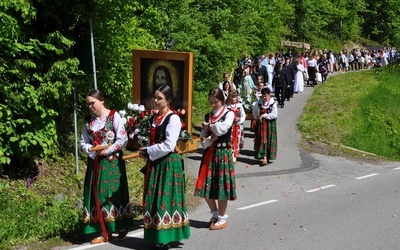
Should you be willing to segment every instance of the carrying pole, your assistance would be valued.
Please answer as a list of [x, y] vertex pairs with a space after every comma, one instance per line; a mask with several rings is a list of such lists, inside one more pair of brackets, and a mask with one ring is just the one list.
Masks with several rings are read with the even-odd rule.
[[92, 25], [92, 20], [90, 17], [89, 21], [90, 27], [90, 37], [91, 47], [92, 63], [93, 69], [94, 85], [94, 89], [97, 89], [97, 83], [96, 66], [95, 62], [94, 45], [94, 41]]

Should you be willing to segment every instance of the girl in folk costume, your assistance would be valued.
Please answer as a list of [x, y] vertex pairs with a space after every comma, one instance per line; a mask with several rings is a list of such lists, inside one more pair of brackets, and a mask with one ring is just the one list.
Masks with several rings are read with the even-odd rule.
[[168, 242], [177, 241], [190, 238], [190, 231], [187, 206], [186, 207], [184, 162], [182, 156], [178, 154], [175, 148], [178, 140], [181, 126], [181, 122], [180, 117], [169, 108], [173, 95], [171, 87], [167, 85], [161, 85], [154, 91], [154, 98], [155, 106], [158, 112], [150, 118], [150, 143], [147, 147], [143, 147], [139, 149], [141, 157], [147, 159], [147, 166], [145, 172], [145, 178], [143, 198], [144, 220], [144, 239], [156, 244], [154, 248], [163, 249], [168, 249]]
[[260, 75], [260, 76], [257, 77], [256, 91], [255, 95], [257, 99], [257, 100], [261, 98], [262, 98], [261, 90], [265, 87], [264, 78], [264, 77]]
[[124, 123], [120, 115], [114, 110], [107, 109], [105, 105], [105, 95], [100, 91], [95, 89], [89, 91], [86, 96], [86, 104], [92, 114], [86, 117], [81, 136], [80, 145], [83, 151], [88, 157], [88, 164], [85, 177], [84, 186], [84, 233], [87, 234], [102, 232], [100, 236], [91, 241], [92, 245], [105, 242], [112, 240], [111, 232], [119, 232], [118, 238], [122, 238], [126, 236], [129, 228], [133, 226], [132, 210], [130, 205], [125, 162], [122, 158], [122, 148], [128, 140], [126, 131], [124, 127]]
[[239, 93], [236, 91], [231, 91], [230, 96], [227, 101], [228, 107], [229, 110], [233, 111], [235, 115], [234, 120], [234, 122], [232, 128], [232, 135], [233, 157], [233, 162], [235, 165], [238, 154], [240, 150], [244, 147], [244, 135], [243, 122], [244, 124], [246, 118], [246, 114], [244, 109], [242, 105], [239, 101]]
[[223, 90], [222, 88], [224, 97], [225, 101], [228, 97], [231, 91], [233, 91], [232, 86], [231, 88], [232, 84], [231, 86], [230, 82], [224, 82], [223, 85]]
[[201, 145], [205, 149], [202, 157], [201, 164], [194, 194], [199, 197], [204, 197], [212, 213], [212, 217], [208, 225], [211, 230], [217, 230], [225, 228], [228, 225], [226, 221], [228, 217], [226, 213], [228, 202], [230, 200], [236, 200], [236, 189], [234, 165], [232, 159], [232, 148], [231, 137], [232, 125], [234, 121], [234, 113], [227, 108], [224, 104], [224, 97], [221, 89], [217, 88], [210, 89], [208, 97], [213, 110], [210, 113], [205, 115], [205, 119], [202, 125], [202, 130], [200, 136], [202, 138]]
[[276, 121], [278, 113], [277, 108], [277, 104], [275, 100], [270, 96], [271, 92], [270, 88], [264, 88], [262, 91], [262, 98], [254, 105], [253, 110], [253, 114], [254, 118], [258, 118], [256, 122], [255, 129], [254, 146], [256, 159], [261, 159], [261, 166], [264, 166], [268, 164], [270, 160], [276, 159], [277, 151], [277, 136]]

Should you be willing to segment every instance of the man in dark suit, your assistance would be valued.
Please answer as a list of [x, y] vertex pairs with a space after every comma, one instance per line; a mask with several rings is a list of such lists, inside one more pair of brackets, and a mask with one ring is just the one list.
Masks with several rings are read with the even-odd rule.
[[294, 89], [295, 71], [294, 66], [291, 62], [291, 58], [289, 57], [285, 57], [285, 62], [283, 67], [285, 70], [286, 78], [288, 85], [286, 91], [286, 100], [289, 101], [293, 96]]
[[256, 76], [256, 78], [261, 75], [264, 79], [264, 84], [268, 82], [268, 72], [266, 66], [262, 65], [262, 60], [260, 57], [257, 61], [257, 65], [255, 66], [253, 71]]
[[240, 87], [240, 84], [242, 80], [244, 68], [244, 62], [240, 60], [238, 62], [238, 67], [235, 69], [234, 74], [233, 82], [237, 90], [238, 89], [239, 91]]
[[274, 81], [275, 91], [275, 95], [277, 99], [278, 103], [278, 107], [283, 108], [284, 108], [284, 104], [287, 86], [288, 84], [286, 77], [286, 72], [284, 68], [283, 67], [283, 61], [279, 60], [277, 64], [275, 65], [273, 81]]

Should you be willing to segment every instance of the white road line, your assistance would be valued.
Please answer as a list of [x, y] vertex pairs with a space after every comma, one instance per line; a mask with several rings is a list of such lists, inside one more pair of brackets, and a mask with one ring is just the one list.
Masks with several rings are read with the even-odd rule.
[[306, 191], [306, 192], [310, 193], [318, 191], [329, 188], [337, 186], [335, 185], [328, 185], [326, 186], [321, 187]]
[[[142, 238], [143, 238], [143, 229], [139, 229], [137, 230], [136, 230], [127, 234], [127, 237], [126, 237], [122, 239], [117, 240], [119, 241], [123, 241], [127, 239], [129, 239], [129, 237]], [[83, 250], [92, 248], [108, 244], [111, 244], [107, 242], [105, 243], [95, 244], [91, 244], [75, 247], [77, 248], [69, 248], [69, 250]]]
[[259, 206], [268, 204], [273, 203], [279, 201], [277, 200], [270, 200], [268, 201], [267, 201], [251, 205], [239, 208], [236, 209], [239, 210], [244, 210], [252, 208]]
[[378, 175], [377, 173], [373, 173], [375, 174], [371, 174], [359, 177], [355, 178], [355, 179], [359, 180], [367, 178]]
[[400, 167], [396, 167], [398, 168], [394, 168], [394, 170], [400, 170]]

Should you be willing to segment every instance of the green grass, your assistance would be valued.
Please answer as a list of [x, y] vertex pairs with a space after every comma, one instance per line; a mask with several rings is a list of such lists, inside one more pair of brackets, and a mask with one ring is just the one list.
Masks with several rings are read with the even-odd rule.
[[[0, 219], [0, 249], [17, 249], [22, 249], [30, 250], [51, 249], [57, 246], [70, 245], [74, 242], [89, 242], [91, 236], [83, 235], [81, 227], [82, 211], [77, 204], [81, 204], [83, 192], [83, 182], [86, 170], [86, 157], [81, 155], [79, 174], [75, 174], [75, 167], [72, 163], [67, 164], [63, 159], [56, 163], [39, 165], [39, 175], [33, 179], [30, 186], [26, 187], [26, 180], [13, 180], [6, 178], [0, 178], [0, 208], [2, 212]], [[142, 219], [141, 203], [142, 199], [144, 175], [138, 170], [144, 166], [145, 162], [139, 158], [126, 159], [126, 165], [131, 204], [133, 205], [134, 219], [136, 223], [134, 227], [138, 227]], [[194, 178], [187, 176], [187, 186], [190, 191], [194, 185]], [[194, 207], [196, 202], [193, 197], [188, 195], [188, 206]], [[56, 197], [61, 197], [63, 201], [57, 201]], [[132, 151], [126, 151], [126, 155]]]
[[399, 102], [400, 90], [399, 80], [400, 73], [400, 69], [398, 65], [394, 65], [383, 69], [377, 69], [358, 72], [351, 72], [333, 77], [323, 84], [315, 88], [313, 95], [308, 101], [299, 122], [298, 127], [303, 136], [306, 140], [326, 142], [330, 144], [339, 144], [375, 154], [382, 157], [392, 160], [400, 160], [400, 106]]

